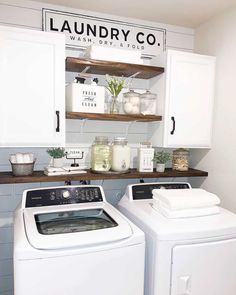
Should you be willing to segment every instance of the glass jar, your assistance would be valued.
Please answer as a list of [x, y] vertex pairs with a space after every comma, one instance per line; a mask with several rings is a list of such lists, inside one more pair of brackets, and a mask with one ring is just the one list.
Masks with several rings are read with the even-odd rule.
[[181, 148], [173, 151], [172, 162], [172, 168], [173, 170], [184, 171], [188, 171], [189, 163], [189, 150]]
[[133, 91], [135, 90], [130, 90], [130, 91], [123, 94], [123, 109], [124, 113], [129, 114], [140, 114], [140, 94], [136, 92]]
[[116, 137], [113, 142], [112, 149], [112, 163], [111, 167], [113, 171], [120, 172], [128, 171], [128, 170], [130, 167], [130, 148], [131, 147], [127, 146], [127, 141], [125, 137]]
[[156, 114], [156, 110], [157, 96], [158, 95], [154, 94], [147, 90], [146, 92], [140, 95], [140, 110], [141, 114], [146, 115], [154, 115]]
[[111, 166], [111, 146], [110, 146], [108, 141], [108, 137], [104, 136], [96, 136], [91, 151], [91, 168], [93, 171], [100, 172], [106, 172], [110, 170]]

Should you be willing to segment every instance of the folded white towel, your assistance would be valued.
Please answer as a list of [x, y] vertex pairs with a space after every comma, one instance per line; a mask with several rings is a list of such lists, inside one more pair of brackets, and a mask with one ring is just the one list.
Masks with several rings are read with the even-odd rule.
[[166, 217], [171, 219], [172, 218], [186, 218], [195, 217], [206, 216], [215, 214], [219, 214], [220, 210], [218, 206], [214, 206], [202, 208], [189, 209], [177, 210], [170, 210], [167, 208], [160, 205], [159, 206], [155, 206], [153, 203], [153, 208], [161, 214]]
[[81, 165], [77, 167], [67, 166], [65, 166], [57, 168], [56, 168], [52, 166], [50, 166], [44, 167], [44, 171], [49, 172], [47, 173], [63, 172], [67, 172], [78, 171], [86, 169], [87, 167], [83, 165], [83, 166]]
[[220, 204], [220, 200], [216, 195], [206, 191], [202, 189], [171, 189], [165, 190], [159, 189], [155, 189], [152, 191], [153, 195], [153, 199], [161, 202], [166, 205], [164, 206], [170, 210], [179, 210], [186, 209], [201, 208], [214, 206]]
[[141, 51], [139, 50], [128, 50], [119, 48], [102, 46], [96, 45], [92, 45], [88, 47], [87, 47], [84, 53], [84, 58], [89, 58], [101, 60], [105, 60], [121, 62], [128, 63], [143, 64], [143, 60], [141, 58]]
[[44, 170], [44, 174], [48, 176], [52, 176], [65, 175], [72, 175], [79, 174], [83, 174], [87, 173], [87, 172], [83, 170], [75, 171], [56, 171], [50, 172], [46, 170]]

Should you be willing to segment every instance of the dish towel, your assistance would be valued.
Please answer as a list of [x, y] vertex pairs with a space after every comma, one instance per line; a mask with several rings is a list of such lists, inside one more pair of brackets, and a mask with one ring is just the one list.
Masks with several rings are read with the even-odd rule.
[[214, 194], [207, 191], [203, 189], [170, 189], [166, 190], [162, 189], [155, 189], [152, 191], [153, 195], [153, 202], [157, 208], [158, 206], [158, 202], [162, 201], [161, 202], [161, 206], [169, 210], [175, 210], [196, 209], [215, 206], [220, 204], [220, 199]]

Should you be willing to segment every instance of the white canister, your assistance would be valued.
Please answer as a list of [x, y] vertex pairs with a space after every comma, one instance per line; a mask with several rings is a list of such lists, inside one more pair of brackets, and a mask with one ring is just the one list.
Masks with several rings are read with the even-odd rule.
[[118, 172], [122, 172], [127, 171], [130, 167], [130, 148], [131, 147], [127, 146], [127, 142], [126, 138], [122, 137], [116, 137], [113, 142], [112, 149], [112, 170]]

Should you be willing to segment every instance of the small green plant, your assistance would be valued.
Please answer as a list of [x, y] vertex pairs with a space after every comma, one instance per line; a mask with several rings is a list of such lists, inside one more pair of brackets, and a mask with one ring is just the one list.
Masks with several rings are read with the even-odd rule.
[[171, 159], [171, 157], [170, 153], [162, 151], [158, 152], [159, 151], [155, 151], [153, 161], [160, 164], [164, 164]]
[[59, 148], [51, 148], [47, 149], [47, 153], [53, 158], [61, 158], [65, 156], [66, 155], [65, 150], [66, 149], [62, 148], [58, 147]]
[[106, 88], [112, 95], [112, 96], [117, 97], [125, 86], [125, 79], [122, 77], [118, 77], [106, 75], [106, 81], [108, 85]]

